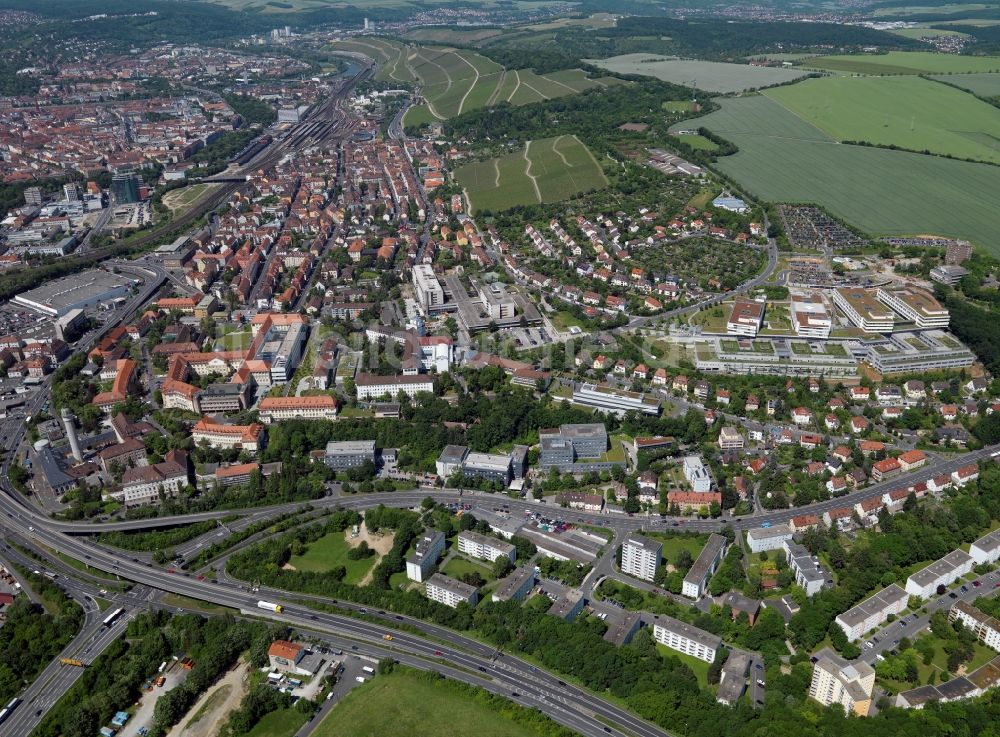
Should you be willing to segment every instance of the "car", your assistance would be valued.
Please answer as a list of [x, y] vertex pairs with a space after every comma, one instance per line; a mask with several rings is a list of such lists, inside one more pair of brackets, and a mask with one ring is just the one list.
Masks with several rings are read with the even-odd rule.
[[197, 580], [201, 581], [205, 580], [205, 576], [203, 575], [198, 575], [197, 578]]
[[964, 593], [967, 592], [968, 592], [968, 587], [965, 585], [963, 585], [960, 590]]
[[393, 640], [393, 636], [390, 634], [385, 634], [383, 637], [383, 639], [387, 641], [391, 641]]
[[977, 588], [981, 586], [981, 582], [980, 580], [976, 580], [974, 581], [973, 582], [973, 586]]
[[439, 650], [435, 650], [434, 653], [434, 655], [440, 657], [442, 656], [442, 652]]
[[353, 650], [358, 650], [358, 646], [356, 645], [352, 645], [351, 648]]
[[948, 595], [949, 598], [953, 599], [957, 599], [957, 594], [954, 592], [950, 592]]
[[758, 663], [755, 665], [755, 669], [759, 670], [763, 669], [763, 668], [762, 664]]
[[512, 693], [512, 697], [514, 698], [518, 698], [522, 695], [518, 692], [514, 691]]
[[487, 670], [485, 667], [481, 666], [479, 666], [478, 669], [481, 672], [487, 672]]
[[171, 568], [170, 568], [165, 571], [169, 574], [173, 574], [175, 573], [175, 569]]
[[765, 683], [764, 682], [762, 679], [757, 679], [756, 681], [757, 685], [763, 688], [765, 687]]

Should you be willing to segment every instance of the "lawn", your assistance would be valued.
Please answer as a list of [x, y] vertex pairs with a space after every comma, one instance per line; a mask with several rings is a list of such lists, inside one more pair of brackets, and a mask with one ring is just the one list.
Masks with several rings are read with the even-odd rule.
[[615, 73], [648, 76], [710, 92], [727, 93], [761, 88], [788, 82], [805, 76], [805, 70], [770, 67], [760, 67], [741, 64], [681, 59], [646, 53], [632, 53], [601, 60], [586, 60], [590, 63]]
[[687, 134], [677, 136], [678, 140], [696, 150], [700, 150], [713, 151], [717, 149], [717, 145], [709, 139], [703, 136], [696, 134]]
[[662, 657], [675, 657], [692, 670], [698, 681], [699, 685], [702, 689], [708, 689], [708, 671], [710, 664], [707, 662], [669, 648], [657, 642], [656, 648]]
[[884, 54], [838, 55], [818, 57], [807, 61], [808, 67], [858, 74], [884, 75], [895, 74], [905, 74], [909, 75], [1000, 71], [1000, 57], [971, 56], [930, 52], [891, 52]]
[[893, 145], [910, 150], [925, 151], [967, 159], [1000, 163], [1000, 110], [958, 89], [914, 76], [890, 77], [828, 77], [809, 80], [766, 91], [766, 96], [838, 141], [862, 141], [885, 146]]
[[467, 193], [472, 211], [492, 210], [497, 211], [520, 205], [554, 202], [566, 199], [578, 193], [607, 186], [607, 179], [591, 153], [574, 135], [527, 142], [522, 150], [496, 158], [466, 165], [455, 170], [455, 178]]
[[372, 737], [376, 735], [405, 735], [409, 737], [439, 737], [443, 735], [475, 735], [479, 737], [535, 737], [538, 733], [514, 721], [504, 712], [498, 712], [457, 690], [448, 682], [434, 683], [409, 671], [397, 671], [380, 675], [354, 689], [323, 720], [313, 733], [315, 737]]
[[346, 556], [350, 548], [343, 532], [330, 532], [309, 545], [304, 554], [290, 557], [289, 564], [297, 570], [313, 572], [326, 572], [338, 566], [344, 566], [347, 571], [345, 582], [351, 584], [357, 584], [362, 580], [378, 559], [377, 555], [359, 560], [351, 560]]
[[581, 320], [568, 311], [560, 311], [552, 317], [553, 326], [560, 332], [567, 332], [570, 327], [583, 327]]
[[670, 536], [659, 533], [647, 533], [647, 536], [660, 542], [662, 546], [662, 558], [665, 563], [673, 564], [681, 550], [687, 550], [691, 555], [692, 559], [697, 559], [707, 539], [707, 535], [681, 536]]
[[246, 737], [293, 737], [306, 721], [306, 715], [293, 708], [286, 708], [266, 714], [246, 735]]
[[483, 577], [487, 582], [495, 580], [488, 563], [483, 563], [475, 562], [466, 558], [455, 556], [448, 561], [441, 570], [444, 574], [456, 579], [460, 579], [463, 575], [470, 573], [477, 573]]
[[967, 239], [1000, 253], [994, 234], [1000, 229], [1000, 209], [982, 206], [982, 192], [1000, 191], [1000, 167], [890, 150], [836, 144], [833, 140], [765, 95], [721, 100], [721, 109], [699, 120], [699, 124], [736, 143], [740, 150], [737, 154], [720, 159], [716, 166], [756, 197], [776, 202], [814, 202], [872, 235], [939, 234]]

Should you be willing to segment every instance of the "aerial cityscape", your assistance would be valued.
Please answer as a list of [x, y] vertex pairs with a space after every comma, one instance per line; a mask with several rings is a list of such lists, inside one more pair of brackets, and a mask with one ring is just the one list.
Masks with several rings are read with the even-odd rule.
[[998, 737], [1000, 716], [1000, 3], [643, 0], [0, 0], [0, 737], [765, 737]]

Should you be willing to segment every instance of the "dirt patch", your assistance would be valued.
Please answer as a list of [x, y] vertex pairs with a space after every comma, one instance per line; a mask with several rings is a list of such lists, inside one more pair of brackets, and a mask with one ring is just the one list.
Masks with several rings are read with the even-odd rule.
[[[367, 528], [363, 521], [359, 527], [359, 534], [353, 537], [351, 528], [345, 530], [345, 540], [351, 548], [359, 546], [362, 542], [366, 542], [371, 549], [375, 550], [380, 558], [388, 553], [392, 548], [394, 541], [394, 533], [377, 532], [372, 534]], [[370, 582], [375, 566], [374, 565], [359, 583], [360, 587], [366, 585]]]
[[242, 662], [227, 673], [213, 686], [202, 695], [183, 719], [168, 733], [167, 737], [215, 737], [219, 732], [228, 715], [239, 706], [247, 690], [249, 670], [249, 664]]
[[294, 571], [297, 570], [294, 566], [289, 563], [284, 563], [281, 568], [284, 570]]

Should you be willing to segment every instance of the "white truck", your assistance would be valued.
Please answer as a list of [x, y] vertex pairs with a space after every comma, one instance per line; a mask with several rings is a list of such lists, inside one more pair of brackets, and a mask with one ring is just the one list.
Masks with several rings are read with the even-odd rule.
[[273, 612], [277, 613], [281, 613], [283, 609], [282, 605], [274, 603], [261, 600], [257, 602], [258, 608], [264, 609]]

